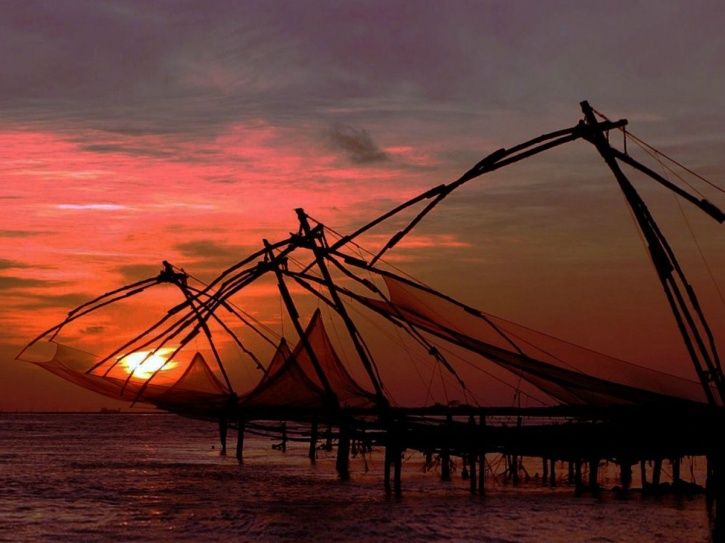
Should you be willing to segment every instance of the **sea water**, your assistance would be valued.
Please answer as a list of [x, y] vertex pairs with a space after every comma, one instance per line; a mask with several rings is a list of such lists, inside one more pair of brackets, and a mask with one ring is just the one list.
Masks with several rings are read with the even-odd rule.
[[406, 454], [403, 469], [403, 495], [398, 499], [385, 496], [382, 483], [382, 457], [379, 451], [351, 459], [351, 482], [336, 480], [333, 453], [321, 451], [317, 465], [308, 463], [306, 444], [291, 444], [286, 453], [273, 449], [271, 439], [246, 436], [243, 466], [234, 459], [234, 435], [230, 431], [230, 456], [220, 456], [216, 425], [162, 414], [0, 414], [0, 541], [327, 541], [392, 541], [397, 542], [444, 541], [525, 542], [708, 542], [708, 522], [703, 497], [643, 497], [634, 491], [625, 499], [605, 490], [598, 498], [587, 495], [576, 498], [571, 487], [546, 488], [533, 481], [514, 487], [489, 478], [485, 497], [471, 497], [457, 469], [451, 483], [441, 483], [436, 471], [424, 471], [422, 455]]

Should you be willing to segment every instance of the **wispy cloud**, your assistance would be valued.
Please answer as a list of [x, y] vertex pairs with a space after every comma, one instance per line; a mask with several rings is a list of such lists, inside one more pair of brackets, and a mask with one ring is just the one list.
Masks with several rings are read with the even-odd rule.
[[382, 162], [389, 160], [389, 156], [376, 144], [367, 130], [347, 125], [336, 124], [327, 131], [327, 139], [332, 148], [341, 151], [352, 162], [356, 164], [368, 164]]
[[129, 209], [127, 205], [104, 203], [99, 203], [97, 204], [58, 204], [53, 207], [63, 210], [92, 211], [116, 211]]

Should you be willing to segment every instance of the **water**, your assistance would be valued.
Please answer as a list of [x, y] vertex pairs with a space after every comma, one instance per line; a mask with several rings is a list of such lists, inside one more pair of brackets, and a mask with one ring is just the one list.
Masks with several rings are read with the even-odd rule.
[[212, 540], [263, 541], [382, 541], [587, 542], [708, 542], [707, 519], [703, 498], [642, 498], [636, 493], [624, 501], [605, 491], [601, 498], [575, 497], [570, 488], [546, 489], [533, 484], [516, 489], [488, 482], [488, 493], [483, 499], [471, 497], [459, 477], [451, 484], [440, 484], [435, 473], [423, 473], [420, 455], [408, 457], [403, 468], [403, 498], [386, 498], [382, 488], [381, 458], [375, 453], [368, 460], [368, 473], [361, 458], [351, 460], [352, 483], [341, 483], [335, 479], [333, 455], [324, 452], [316, 466], [309, 466], [304, 445], [292, 446], [286, 454], [272, 449], [270, 440], [248, 437], [245, 442], [245, 464], [240, 467], [232, 457], [222, 457], [211, 447], [217, 443], [216, 426], [167, 415], [84, 415], [0, 414], [0, 541], [195, 541]]

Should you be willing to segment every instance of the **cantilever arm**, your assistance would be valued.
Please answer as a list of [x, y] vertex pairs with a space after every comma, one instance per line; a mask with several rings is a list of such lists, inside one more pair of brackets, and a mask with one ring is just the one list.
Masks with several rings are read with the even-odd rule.
[[[585, 131], [581, 123], [575, 126], [539, 136], [533, 139], [508, 149], [502, 148], [488, 155], [456, 180], [450, 183], [440, 185], [415, 197], [384, 214], [352, 233], [339, 240], [332, 246], [332, 251], [339, 248], [368, 230], [411, 206], [423, 200], [434, 198], [404, 229], [395, 234], [374, 258], [373, 263], [379, 259], [384, 253], [395, 245], [406, 235], [439, 203], [450, 193], [469, 181], [487, 173], [491, 172], [542, 152], [583, 137]], [[614, 122], [604, 121], [598, 124], [599, 128], [604, 131], [622, 127], [628, 123], [625, 119]]]
[[[631, 166], [645, 174], [683, 198], [695, 205], [720, 223], [725, 222], [725, 213], [712, 203], [705, 199], [699, 199], [671, 182], [659, 174], [623, 152], [611, 147], [611, 153], [619, 160]], [[586, 138], [589, 142], [591, 139]]]

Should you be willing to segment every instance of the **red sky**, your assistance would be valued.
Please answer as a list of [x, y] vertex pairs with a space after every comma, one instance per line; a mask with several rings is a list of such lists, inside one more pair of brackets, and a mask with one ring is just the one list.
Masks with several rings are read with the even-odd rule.
[[[585, 98], [611, 117], [629, 117], [632, 131], [722, 185], [725, 174], [725, 114], [723, 12], [718, 3], [586, 6], [576, 3], [448, 3], [425, 5], [409, 2], [353, 4], [317, 3], [186, 3], [21, 3], [6, 6], [0, 29], [0, 197], [3, 205], [0, 220], [0, 410], [92, 408], [110, 403], [13, 359], [22, 344], [91, 296], [155, 272], [164, 258], [206, 279], [258, 247], [262, 238], [278, 239], [296, 228], [293, 209], [299, 207], [339, 230], [348, 231], [423, 189], [454, 179], [488, 152], [579, 121], [578, 101]], [[443, 291], [496, 314], [633, 361], [685, 375], [692, 375], [655, 276], [614, 181], [592, 147], [579, 142], [470, 183], [439, 207], [391, 257], [397, 265]], [[690, 273], [722, 344], [725, 308], [690, 235], [689, 223], [721, 291], [725, 290], [725, 248], [721, 227], [685, 202], [680, 207], [667, 191], [640, 177], [632, 176]], [[279, 325], [279, 300], [264, 287], [249, 298], [246, 308], [273, 325]], [[704, 196], [725, 209], [722, 194], [694, 181]], [[129, 315], [105, 323], [104, 336], [113, 337]], [[365, 240], [373, 251], [393, 228]], [[134, 309], [143, 313], [161, 310], [160, 299]]]

